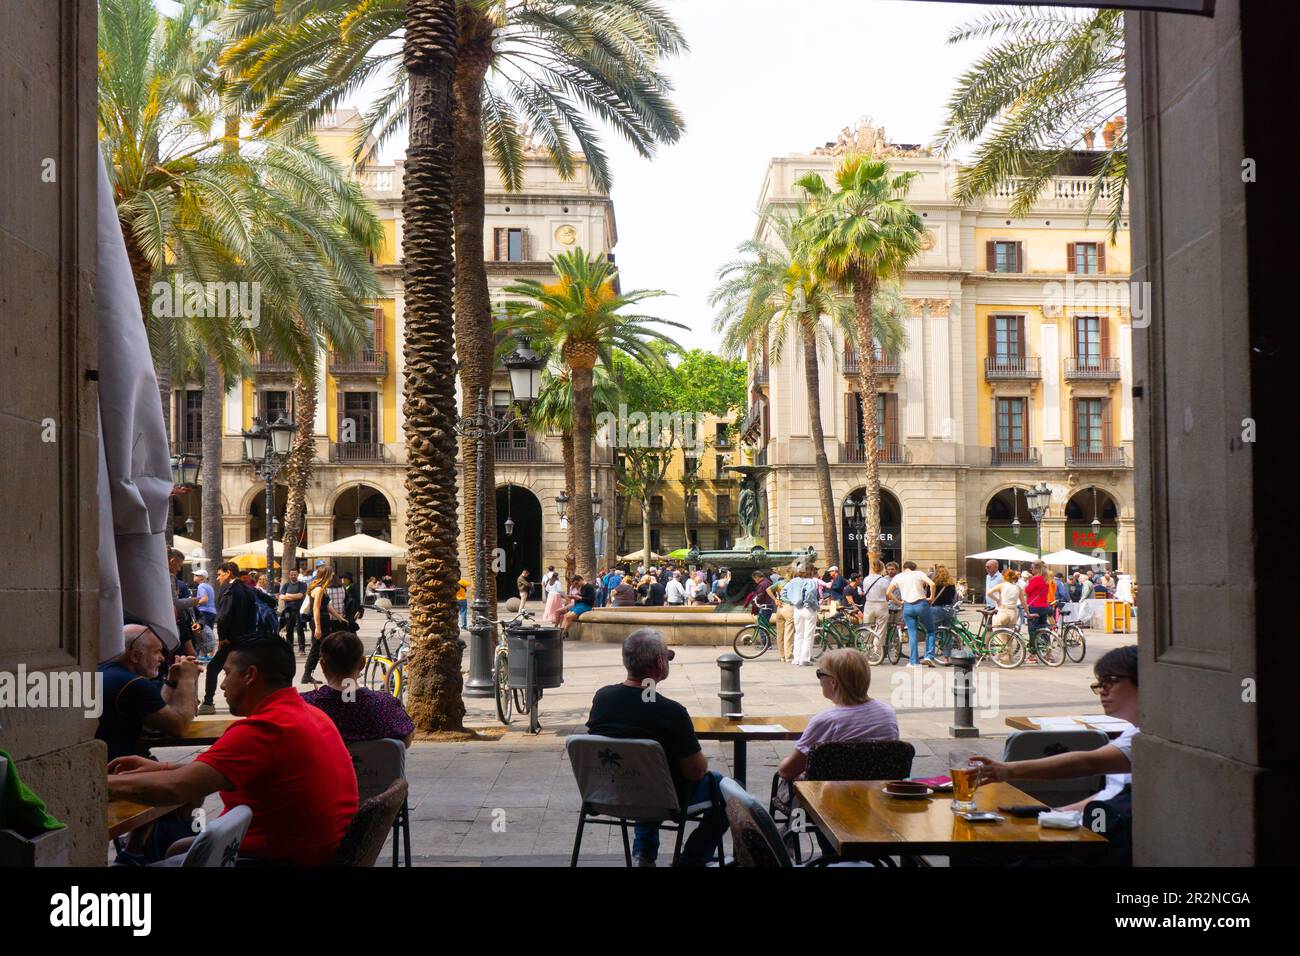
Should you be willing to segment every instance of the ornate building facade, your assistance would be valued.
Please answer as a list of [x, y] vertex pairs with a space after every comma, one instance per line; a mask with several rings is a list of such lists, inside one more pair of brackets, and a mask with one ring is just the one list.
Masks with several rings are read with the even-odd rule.
[[[357, 174], [382, 223], [385, 238], [375, 262], [384, 292], [373, 308], [368, 346], [350, 358], [321, 353], [315, 424], [317, 453], [308, 494], [305, 544], [308, 548], [353, 534], [358, 518], [364, 532], [402, 545], [405, 539], [406, 517], [403, 396], [402, 160], [386, 165], [369, 165]], [[486, 164], [485, 262], [494, 302], [502, 288], [522, 278], [546, 279], [552, 276], [550, 255], [576, 248], [612, 258], [618, 233], [611, 199], [594, 185], [584, 163], [579, 162], [573, 179], [563, 180], [540, 151], [527, 152], [523, 190], [507, 193], [490, 161]], [[520, 569], [527, 568], [536, 582], [547, 565], [564, 566], [566, 539], [554, 501], [565, 486], [559, 435], [537, 436], [520, 429], [508, 431], [495, 441], [498, 540], [505, 566], [497, 572], [502, 593], [510, 593]], [[240, 431], [251, 427], [255, 415], [273, 420], [282, 412], [294, 416], [290, 368], [264, 354], [255, 361], [252, 376], [230, 386], [223, 410], [222, 508], [225, 546], [265, 538], [264, 488], [245, 459]], [[174, 389], [173, 441], [176, 448], [198, 452], [201, 440], [201, 386], [190, 382]], [[340, 110], [319, 125], [314, 133], [322, 148], [343, 164], [349, 163], [351, 138], [361, 120], [355, 110]], [[594, 448], [594, 493], [614, 501], [613, 459], [609, 449]], [[200, 533], [197, 494], [178, 497], [174, 530], [186, 535], [185, 517], [196, 522], [191, 537]], [[504, 369], [498, 369], [489, 401], [503, 415], [510, 406], [510, 384]], [[405, 578], [403, 565], [367, 559], [364, 574], [391, 572], [399, 582]], [[287, 494], [283, 486], [276, 489], [275, 516], [282, 521]]]
[[[865, 122], [820, 149], [770, 161], [759, 195], [760, 213], [791, 207], [803, 197], [796, 181], [812, 171], [830, 183], [842, 155], [855, 149], [889, 159], [894, 172], [916, 172], [907, 200], [923, 219], [928, 233], [902, 284], [906, 344], [899, 355], [878, 353], [881, 484], [881, 549], [888, 559], [914, 559], [922, 568], [937, 562], [968, 576], [979, 569], [964, 556], [1012, 543], [1034, 551], [1039, 530], [1025, 503], [1024, 490], [1043, 481], [1052, 488], [1051, 506], [1041, 524], [1043, 553], [1064, 548], [1105, 555], [1112, 564], [1130, 571], [1135, 565], [1132, 379], [1132, 306], [1141, 310], [1141, 295], [1130, 300], [1128, 222], [1110, 245], [1103, 223], [1106, 194], [1090, 223], [1086, 213], [1091, 155], [1076, 153], [1077, 174], [1054, 177], [1028, 217], [1011, 217], [1012, 183], [973, 207], [954, 202], [958, 166], [919, 147], [889, 144], [882, 129]], [[824, 548], [801, 347], [787, 342], [782, 366], [771, 365], [764, 354], [750, 354], [752, 407], [741, 430], [757, 462], [768, 465], [768, 546], [776, 549]], [[819, 354], [822, 423], [841, 523], [839, 566], [858, 567], [865, 466], [856, 346], [833, 329], [834, 347]], [[761, 219], [755, 235], [772, 240]]]

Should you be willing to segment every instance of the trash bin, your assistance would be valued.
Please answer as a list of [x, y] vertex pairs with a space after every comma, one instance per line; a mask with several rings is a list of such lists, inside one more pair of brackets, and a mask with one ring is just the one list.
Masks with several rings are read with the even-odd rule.
[[529, 662], [531, 658], [532, 684], [543, 689], [559, 688], [563, 683], [563, 636], [560, 628], [549, 626], [519, 626], [507, 629], [507, 638], [509, 655], [508, 682], [511, 689], [526, 689], [529, 684]]

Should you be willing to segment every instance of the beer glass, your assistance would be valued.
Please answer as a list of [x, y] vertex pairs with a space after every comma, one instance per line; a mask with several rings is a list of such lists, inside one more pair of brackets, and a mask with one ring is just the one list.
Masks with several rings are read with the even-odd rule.
[[951, 751], [949, 762], [950, 774], [953, 784], [953, 798], [951, 807], [954, 812], [968, 812], [975, 809], [974, 797], [979, 781], [979, 766], [973, 758], [974, 754], [968, 751]]

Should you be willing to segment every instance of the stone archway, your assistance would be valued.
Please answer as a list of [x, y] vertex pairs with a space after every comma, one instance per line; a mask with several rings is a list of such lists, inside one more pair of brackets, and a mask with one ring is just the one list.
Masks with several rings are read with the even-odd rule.
[[[543, 567], [543, 513], [540, 499], [527, 488], [517, 484], [509, 483], [496, 488], [497, 543], [505, 562], [497, 564], [496, 587], [499, 598], [504, 599], [517, 593], [516, 582], [522, 570], [527, 569], [534, 585], [533, 596], [538, 596], [537, 587], [541, 580]], [[507, 520], [513, 523], [507, 534]]]
[[1106, 560], [1111, 568], [1118, 567], [1119, 537], [1118, 521], [1120, 509], [1113, 495], [1098, 486], [1089, 486], [1075, 491], [1066, 503], [1065, 510], [1066, 548], [1085, 554], [1092, 554]]
[[[388, 498], [381, 489], [361, 482], [339, 490], [331, 504], [331, 541], [362, 533], [386, 541], [392, 541], [392, 512]], [[393, 561], [388, 558], [366, 558], [359, 561], [354, 557], [340, 557], [334, 561], [341, 573], [352, 573], [358, 585], [364, 587], [365, 581], [372, 577], [381, 578], [394, 575]]]
[[[865, 494], [865, 488], [859, 487], [848, 493], [841, 506], [841, 570], [846, 576], [856, 570], [866, 570], [862, 566], [867, 560], [867, 547], [863, 537], [865, 530], [865, 504], [860, 504]], [[902, 560], [902, 510], [900, 501], [893, 493], [882, 487], [880, 491], [880, 559], [885, 562]]]

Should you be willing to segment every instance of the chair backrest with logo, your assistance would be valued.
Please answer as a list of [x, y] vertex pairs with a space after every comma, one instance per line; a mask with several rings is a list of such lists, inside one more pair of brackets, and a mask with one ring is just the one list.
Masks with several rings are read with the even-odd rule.
[[593, 735], [575, 735], [567, 738], [566, 749], [582, 799], [590, 812], [629, 819], [662, 820], [674, 817], [681, 811], [676, 789], [662, 746], [657, 741], [645, 739], [624, 739]]

